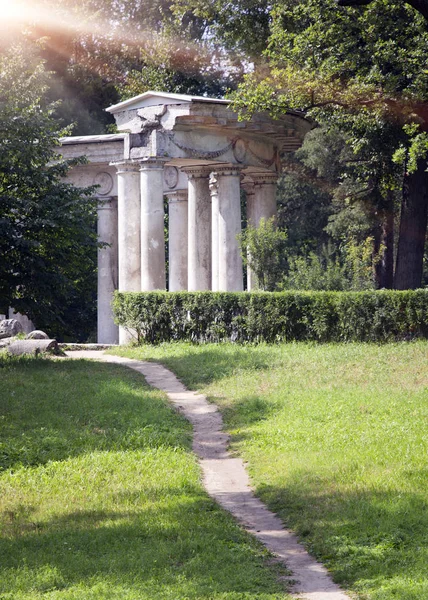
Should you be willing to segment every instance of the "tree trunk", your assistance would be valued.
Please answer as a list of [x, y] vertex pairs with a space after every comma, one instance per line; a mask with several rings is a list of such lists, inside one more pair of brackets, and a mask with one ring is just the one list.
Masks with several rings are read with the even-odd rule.
[[394, 199], [393, 194], [390, 190], [386, 199], [385, 206], [379, 228], [379, 235], [375, 237], [375, 257], [381, 250], [381, 256], [375, 267], [375, 273], [376, 287], [379, 289], [393, 289], [394, 259]]
[[394, 287], [399, 290], [410, 289], [415, 289], [421, 286], [423, 271], [423, 262], [427, 224], [428, 198], [428, 185], [427, 160], [419, 160], [416, 172], [406, 175], [403, 190], [396, 266]]

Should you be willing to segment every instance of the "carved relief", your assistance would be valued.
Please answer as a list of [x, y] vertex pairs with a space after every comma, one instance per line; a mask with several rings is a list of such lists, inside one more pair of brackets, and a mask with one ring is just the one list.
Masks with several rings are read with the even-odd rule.
[[95, 175], [93, 182], [93, 185], [99, 186], [96, 193], [102, 196], [107, 195], [112, 191], [114, 185], [113, 180], [111, 176], [108, 172], [100, 172]]
[[178, 183], [179, 177], [179, 172], [177, 168], [172, 166], [166, 166], [164, 170], [164, 179], [166, 184], [169, 189], [172, 189], [176, 187]]
[[233, 141], [233, 152], [234, 156], [238, 163], [245, 163], [246, 161], [247, 155], [249, 155], [263, 166], [270, 167], [274, 164], [277, 158], [277, 153], [275, 149], [272, 158], [267, 159], [259, 155], [256, 151], [252, 149], [250, 141], [238, 138]]
[[170, 140], [176, 147], [188, 154], [190, 158], [196, 158], [209, 160], [213, 160], [221, 156], [226, 153], [233, 148], [234, 142], [235, 141], [231, 141], [228, 145], [221, 149], [216, 151], [205, 151], [200, 149], [196, 149], [185, 146], [177, 141], [176, 142], [174, 134], [167, 133]]
[[233, 152], [234, 156], [237, 161], [237, 162], [242, 163], [245, 161], [246, 153], [246, 145], [245, 141], [239, 138], [234, 142]]

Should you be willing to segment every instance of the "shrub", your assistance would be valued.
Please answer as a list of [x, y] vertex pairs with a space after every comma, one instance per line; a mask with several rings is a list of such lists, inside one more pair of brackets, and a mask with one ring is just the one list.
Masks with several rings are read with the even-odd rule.
[[249, 225], [242, 232], [238, 237], [241, 250], [241, 254], [244, 265], [251, 269], [255, 276], [257, 289], [267, 291], [273, 291], [277, 288], [277, 284], [280, 280], [285, 267], [285, 243], [287, 239], [287, 233], [276, 228], [275, 217], [268, 219], [262, 218], [257, 227]]
[[344, 290], [361, 291], [375, 288], [375, 268], [381, 257], [384, 248], [382, 245], [378, 253], [373, 252], [374, 237], [369, 237], [361, 243], [357, 243], [353, 238], [347, 241], [337, 248], [330, 243], [323, 246], [320, 253], [311, 252], [305, 256], [290, 256], [288, 260], [289, 265], [287, 274], [283, 276], [277, 287], [280, 290], [319, 290], [340, 291]]
[[428, 337], [428, 290], [395, 291], [384, 290], [356, 292], [281, 292], [275, 293], [259, 292], [255, 293], [195, 292], [150, 292], [146, 293], [116, 292], [113, 305], [117, 323], [122, 326], [137, 331], [138, 342], [159, 343], [165, 341], [181, 341], [186, 340], [198, 343], [226, 341], [240, 342], [319, 341], [370, 341], [409, 340], [418, 337]]

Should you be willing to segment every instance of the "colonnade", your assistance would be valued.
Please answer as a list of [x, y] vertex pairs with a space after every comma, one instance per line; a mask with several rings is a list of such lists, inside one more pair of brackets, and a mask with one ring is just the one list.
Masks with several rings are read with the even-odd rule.
[[[181, 166], [181, 170], [187, 175], [187, 189], [174, 189], [164, 192], [164, 170], [166, 159], [156, 158], [135, 162], [127, 161], [116, 163], [118, 183], [117, 198], [105, 198], [100, 204], [98, 220], [98, 233], [100, 241], [109, 244], [99, 250], [98, 291], [98, 342], [111, 344], [118, 328], [114, 325], [110, 305], [114, 288], [123, 291], [149, 291], [166, 289], [164, 221], [164, 194], [168, 199], [168, 231], [169, 291], [187, 290], [192, 291], [242, 291], [244, 287], [242, 258], [237, 237], [241, 230], [241, 181], [247, 196], [247, 220], [256, 227], [262, 218], [270, 218], [276, 214], [276, 174], [269, 172], [252, 172], [239, 165], [211, 164]], [[125, 330], [119, 330], [119, 343], [126, 343], [130, 336]], [[250, 272], [247, 281], [247, 289], [254, 287]]]

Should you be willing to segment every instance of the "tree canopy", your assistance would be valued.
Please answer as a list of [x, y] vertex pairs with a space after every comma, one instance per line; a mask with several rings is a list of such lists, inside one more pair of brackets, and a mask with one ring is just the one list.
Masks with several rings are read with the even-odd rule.
[[268, 111], [274, 116], [292, 109], [304, 111], [321, 129], [309, 137], [297, 159], [285, 159], [279, 194], [280, 207], [279, 222], [288, 229], [287, 253], [301, 257], [305, 251], [326, 253], [326, 243], [339, 250], [351, 235], [353, 243], [363, 245], [371, 239], [377, 287], [409, 288], [421, 285], [428, 206], [428, 175], [425, 170], [428, 147], [428, 53], [427, 0], [286, 0], [270, 2], [249, 0], [203, 2], [199, 0], [102, 0], [40, 0], [37, 6], [42, 18], [34, 18], [25, 38], [46, 38], [43, 55], [48, 70], [54, 72], [50, 82], [49, 100], [64, 99], [54, 112], [65, 123], [76, 122], [75, 133], [103, 133], [113, 126], [104, 107], [149, 89], [220, 97], [241, 83], [231, 100], [244, 119], [256, 111]]
[[0, 283], [0, 304], [3, 313], [10, 307], [29, 316], [41, 328], [46, 327], [50, 334], [62, 336], [68, 334], [77, 338], [88, 333], [89, 326], [93, 326], [94, 280], [96, 261], [97, 238], [95, 226], [96, 202], [91, 197], [93, 189], [79, 189], [63, 181], [70, 164], [63, 161], [57, 151], [60, 137], [67, 132], [59, 127], [53, 116], [55, 105], [47, 103], [45, 99], [49, 78], [43, 64], [34, 52], [16, 46], [0, 58], [0, 136], [2, 140], [2, 151], [0, 155]]
[[[428, 148], [428, 57], [426, 52], [428, 32], [426, 19], [407, 3], [384, 0], [374, 0], [358, 8], [338, 6], [336, 0], [307, 0], [278, 2], [271, 10], [271, 28], [264, 63], [247, 76], [234, 97], [234, 105], [245, 116], [257, 110], [267, 110], [275, 115], [292, 108], [303, 111], [325, 127], [342, 130], [354, 155], [352, 170], [354, 180], [359, 186], [358, 195], [365, 193], [379, 218], [379, 231], [383, 231], [383, 239], [376, 241], [387, 245], [390, 255], [387, 261], [391, 266], [393, 232], [387, 230], [392, 227], [393, 199], [396, 191], [401, 190], [402, 198], [394, 285], [398, 288], [418, 287], [421, 283], [428, 203], [428, 178], [425, 159]], [[342, 177], [349, 177], [350, 160]], [[391, 273], [387, 279], [388, 288], [392, 285]]]

